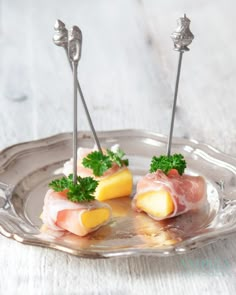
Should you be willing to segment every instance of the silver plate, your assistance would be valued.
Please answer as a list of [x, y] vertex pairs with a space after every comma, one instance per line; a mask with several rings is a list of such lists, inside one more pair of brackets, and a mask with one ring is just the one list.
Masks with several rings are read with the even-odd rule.
[[[48, 232], [41, 232], [42, 223], [39, 217], [42, 210], [44, 196], [49, 182], [60, 175], [63, 163], [71, 157], [71, 134], [67, 133], [40, 140], [16, 145], [8, 148], [0, 153], [0, 231], [2, 235], [17, 240], [18, 242], [57, 249], [72, 254], [82, 257], [97, 258], [104, 258], [122, 256], [148, 255], [165, 256], [184, 253], [221, 239], [236, 232], [236, 160], [207, 145], [201, 144], [195, 140], [177, 139], [173, 140], [172, 152], [182, 153], [186, 158], [188, 165], [187, 173], [204, 176], [207, 182], [208, 204], [201, 210], [187, 213], [181, 216], [161, 222], [154, 221], [145, 215], [133, 212], [130, 207], [130, 198], [121, 198], [107, 202], [112, 206], [114, 215], [111, 223], [86, 237], [81, 238], [71, 234], [58, 235]], [[133, 130], [124, 130], [122, 131], [114, 131], [100, 132], [99, 137], [103, 146], [108, 147], [119, 142], [121, 147], [126, 153], [130, 161], [130, 168], [134, 176], [134, 185], [138, 178], [147, 173], [150, 162], [151, 156], [166, 153], [166, 137], [152, 132]], [[79, 136], [79, 145], [83, 147], [92, 147], [93, 143], [90, 132], [81, 132]]]

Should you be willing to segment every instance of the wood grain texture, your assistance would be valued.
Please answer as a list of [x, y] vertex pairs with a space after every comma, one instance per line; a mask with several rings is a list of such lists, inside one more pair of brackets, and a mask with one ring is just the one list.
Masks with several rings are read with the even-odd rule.
[[[236, 58], [235, 19], [235, 4], [233, 0], [223, 1], [193, 1], [181, 0], [177, 1], [133, 0], [87, 0], [53, 0], [49, 1], [17, 0], [0, 0], [0, 111], [0, 148], [22, 141], [48, 136], [57, 133], [71, 130], [72, 116], [71, 102], [72, 98], [71, 74], [63, 50], [52, 44], [53, 27], [56, 17], [64, 20], [68, 25], [79, 24], [84, 34], [82, 58], [79, 68], [79, 76], [94, 123], [98, 130], [133, 128], [148, 129], [166, 134], [168, 129], [177, 63], [177, 53], [172, 50], [172, 42], [169, 36], [176, 25], [175, 20], [186, 11], [192, 21], [191, 29], [196, 36], [190, 51], [184, 55], [175, 129], [175, 135], [181, 137], [190, 137], [209, 144], [236, 157], [236, 82]], [[235, 251], [236, 235], [228, 239], [206, 247], [183, 256], [164, 258], [141, 257], [104, 260], [94, 260], [81, 259], [51, 250], [22, 245], [0, 236], [0, 294], [155, 294], [236, 294], [236, 256]], [[89, 129], [80, 105], [79, 130]]]

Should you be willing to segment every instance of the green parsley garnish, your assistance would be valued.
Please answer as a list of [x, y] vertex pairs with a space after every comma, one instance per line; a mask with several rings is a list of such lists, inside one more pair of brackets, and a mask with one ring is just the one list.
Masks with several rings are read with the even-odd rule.
[[181, 176], [183, 174], [186, 167], [186, 162], [182, 154], [175, 154], [170, 156], [165, 156], [163, 155], [159, 157], [153, 156], [152, 160], [151, 161], [150, 170], [149, 170], [152, 174], [152, 172], [156, 172], [158, 169], [163, 171], [166, 174], [168, 174], [171, 169], [176, 169]]
[[84, 167], [92, 169], [95, 176], [102, 176], [106, 170], [107, 171], [110, 168], [112, 167], [112, 161], [111, 161], [109, 156], [107, 155], [105, 155], [98, 151], [94, 151], [86, 156], [83, 160], [82, 163]]
[[97, 181], [91, 177], [85, 177], [83, 178], [79, 176], [77, 178], [77, 182], [75, 185], [73, 182], [73, 175], [71, 174], [67, 177], [63, 177], [60, 179], [53, 180], [49, 185], [50, 188], [57, 192], [61, 192], [67, 190], [67, 196], [70, 201], [76, 202], [91, 201], [95, 199], [94, 195], [93, 195], [98, 185], [98, 181]]
[[101, 176], [110, 168], [111, 168], [113, 163], [115, 163], [120, 167], [124, 166], [122, 165], [128, 166], [129, 162], [128, 163], [128, 159], [124, 159], [122, 158], [126, 155], [125, 154], [122, 150], [118, 149], [116, 153], [108, 149], [107, 150], [107, 154], [104, 154], [99, 151], [95, 151], [89, 154], [83, 159], [82, 163], [84, 167], [92, 169], [95, 176]]
[[117, 150], [117, 152], [112, 152], [111, 150], [107, 149], [107, 153], [111, 161], [116, 163], [119, 167], [122, 167], [123, 165], [128, 166], [129, 164], [129, 163], [128, 159], [123, 159], [123, 158], [125, 155], [125, 153], [120, 149]]

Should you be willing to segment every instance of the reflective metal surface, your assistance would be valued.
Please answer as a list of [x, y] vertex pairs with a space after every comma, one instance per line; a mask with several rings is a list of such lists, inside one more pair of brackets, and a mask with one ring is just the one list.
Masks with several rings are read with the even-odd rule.
[[184, 17], [179, 18], [177, 21], [178, 26], [175, 31], [171, 34], [171, 37], [174, 43], [174, 49], [181, 52], [185, 51], [189, 51], [188, 45], [189, 46], [192, 42], [192, 41], [194, 38], [194, 36], [190, 30], [189, 25], [190, 27], [190, 19], [186, 17], [186, 14], [184, 14]]
[[[55, 33], [53, 37], [54, 44], [58, 46], [63, 47], [66, 54], [67, 59], [72, 72], [74, 72], [74, 70], [71, 59], [73, 60], [75, 58], [72, 56], [69, 56], [69, 52], [73, 55], [73, 51], [71, 47], [73, 47], [70, 39], [68, 43], [68, 30], [67, 30], [65, 25], [61, 20], [57, 20], [54, 27]], [[86, 102], [78, 79], [76, 80], [77, 87], [84, 109], [90, 128], [93, 134], [94, 140], [99, 150], [102, 154], [102, 150], [100, 144], [99, 139], [96, 133]], [[77, 30], [77, 41], [77, 46], [80, 47], [79, 50], [79, 60], [81, 56], [82, 44], [82, 33], [78, 27]], [[71, 31], [70, 34], [71, 36]]]
[[[60, 175], [62, 164], [71, 157], [71, 134], [60, 134], [49, 138], [16, 145], [6, 149], [0, 153], [0, 233], [23, 243], [53, 248], [82, 257], [96, 258], [124, 256], [147, 255], [165, 256], [184, 253], [215, 241], [236, 232], [236, 160], [220, 152], [209, 146], [201, 144], [194, 140], [173, 139], [172, 151], [183, 153], [187, 160], [188, 166], [187, 173], [195, 175], [199, 174], [204, 176], [207, 182], [208, 202], [202, 210], [188, 213], [178, 217], [160, 222], [154, 221], [145, 215], [133, 212], [130, 207], [130, 198], [121, 198], [107, 202], [113, 207], [113, 218], [111, 223], [92, 234], [83, 238], [70, 234], [59, 235], [46, 231], [41, 232], [42, 223], [39, 217], [42, 210], [44, 196], [47, 189], [48, 182]], [[140, 176], [144, 175], [148, 170], [152, 155], [164, 154], [166, 149], [166, 137], [150, 132], [134, 130], [99, 132], [102, 146], [109, 147], [117, 142], [126, 153], [130, 161], [130, 168], [134, 175], [134, 186]], [[79, 134], [78, 139], [79, 146], [88, 147], [93, 146], [93, 139], [91, 133], [84, 132]]]
[[194, 38], [194, 37], [189, 28], [190, 23], [190, 19], [187, 18], [185, 14], [184, 13], [184, 17], [180, 18], [177, 20], [178, 26], [176, 30], [172, 33], [171, 37], [174, 43], [174, 49], [179, 52], [179, 59], [178, 63], [176, 80], [175, 85], [174, 97], [172, 109], [171, 120], [169, 135], [167, 145], [167, 156], [171, 156], [171, 149], [173, 133], [176, 108], [178, 94], [179, 82], [181, 70], [183, 54], [185, 51], [189, 51], [188, 44], [189, 46]]

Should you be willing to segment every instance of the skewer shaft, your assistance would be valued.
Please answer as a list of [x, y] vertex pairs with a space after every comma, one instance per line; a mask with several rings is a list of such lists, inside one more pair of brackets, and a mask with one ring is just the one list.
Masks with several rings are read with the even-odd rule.
[[177, 73], [175, 88], [174, 96], [174, 100], [172, 110], [171, 122], [169, 135], [168, 139], [167, 150], [167, 156], [170, 156], [171, 154], [171, 149], [173, 133], [174, 124], [176, 108], [178, 92], [179, 83], [181, 68], [182, 63], [182, 59], [184, 51], [180, 51], [179, 55], [179, 59]]
[[[87, 105], [85, 101], [83, 93], [79, 83], [78, 78], [76, 82], [76, 83], [78, 91], [80, 95], [83, 106], [89, 123], [91, 131], [92, 131], [94, 139], [98, 149], [101, 153], [103, 153], [102, 150], [99, 140], [94, 127], [92, 121], [90, 114], [88, 110]], [[73, 71], [73, 66], [70, 60], [68, 55], [68, 51], [67, 48], [64, 47], [69, 64], [72, 71]]]
[[73, 71], [73, 78], [74, 96], [74, 105], [73, 124], [73, 180], [74, 184], [77, 184], [77, 148], [78, 144], [77, 139], [77, 74], [78, 62], [74, 62], [72, 69]]

